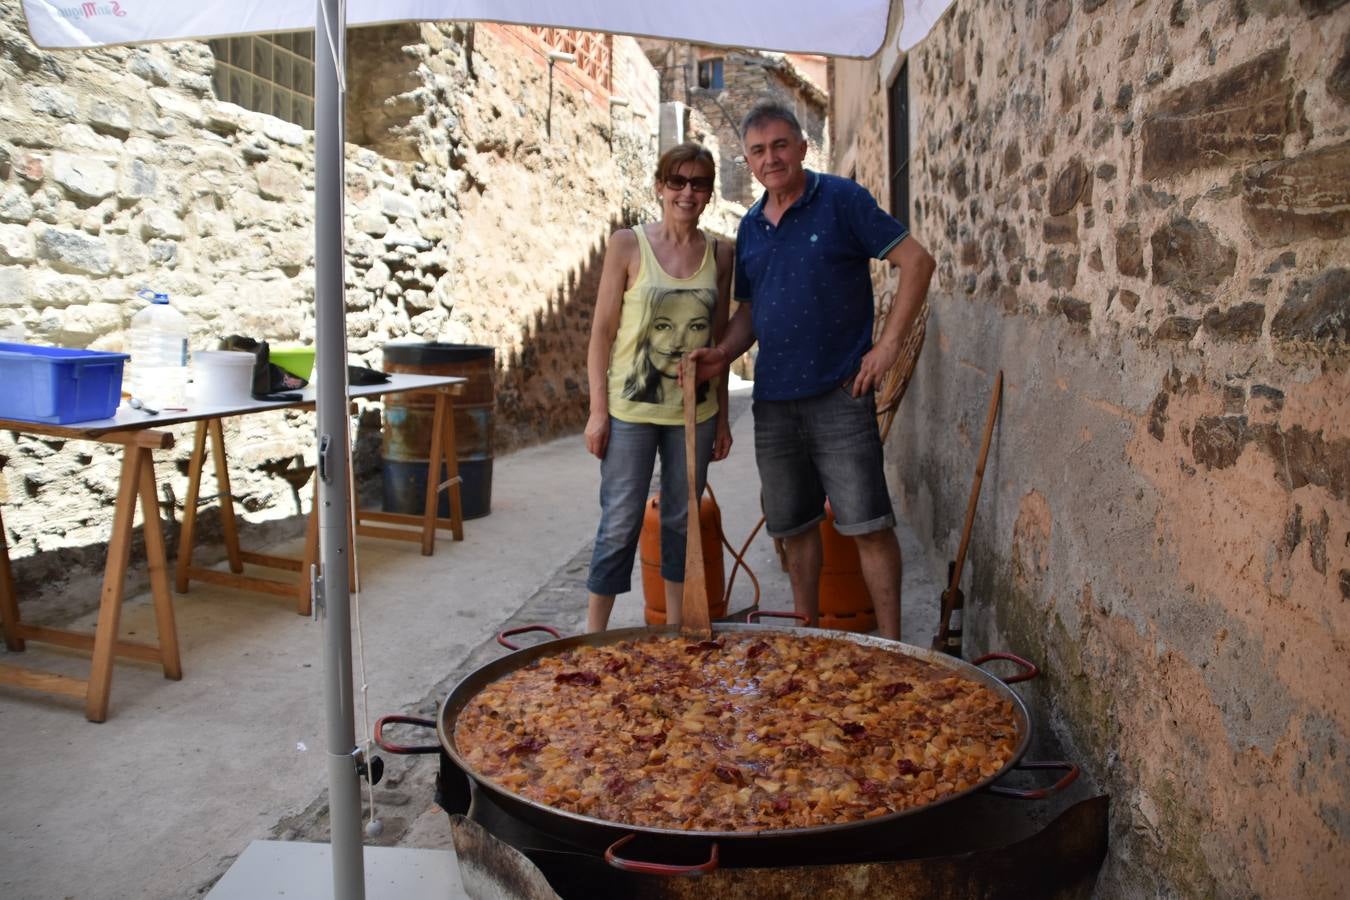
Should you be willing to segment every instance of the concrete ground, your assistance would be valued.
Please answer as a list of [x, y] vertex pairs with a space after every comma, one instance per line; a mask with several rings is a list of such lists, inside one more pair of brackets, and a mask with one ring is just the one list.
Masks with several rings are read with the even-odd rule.
[[[101, 725], [85, 721], [81, 702], [0, 687], [0, 728], [6, 760], [0, 779], [4, 815], [0, 830], [0, 897], [13, 898], [177, 898], [204, 895], [254, 839], [326, 841], [327, 768], [322, 700], [320, 626], [273, 598], [198, 583], [174, 600], [184, 668], [181, 682], [166, 681], [153, 665], [120, 661], [115, 668], [109, 720]], [[495, 459], [491, 515], [466, 522], [464, 542], [440, 539], [433, 557], [423, 557], [415, 544], [362, 538], [358, 550], [362, 579], [356, 682], [368, 684], [365, 708], [358, 688], [356, 718], [358, 733], [384, 714], [399, 712], [434, 717], [436, 705], [463, 676], [504, 652], [492, 639], [504, 626], [543, 621], [570, 635], [584, 625], [586, 568], [597, 518], [598, 465], [574, 436]], [[378, 844], [407, 848], [450, 848], [449, 822], [431, 800], [437, 758], [385, 756], [388, 777], [375, 791], [376, 812], [385, 827]], [[748, 388], [732, 393], [734, 452], [710, 471], [727, 538], [738, 550], [760, 518]], [[925, 645], [935, 623], [940, 572], [904, 525], [904, 640]], [[764, 609], [790, 609], [790, 592], [769, 540], [761, 530], [745, 555], [761, 584]], [[34, 643], [23, 657], [0, 650], [0, 659], [84, 676], [86, 658]], [[127, 601], [122, 636], [154, 636], [148, 594]], [[613, 627], [643, 625], [640, 574], [634, 571], [634, 592], [618, 599]], [[755, 595], [749, 579], [738, 575], [731, 609], [750, 607]], [[91, 615], [69, 624], [93, 630]], [[300, 555], [298, 541], [277, 551]]]

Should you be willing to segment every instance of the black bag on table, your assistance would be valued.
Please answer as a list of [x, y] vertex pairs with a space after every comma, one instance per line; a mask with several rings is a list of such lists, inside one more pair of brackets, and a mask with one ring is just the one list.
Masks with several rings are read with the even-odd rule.
[[384, 372], [366, 367], [348, 365], [348, 383], [352, 386], [365, 386], [386, 383], [390, 381], [390, 375]]
[[254, 353], [255, 358], [251, 393], [254, 400], [290, 400], [299, 399], [298, 392], [308, 384], [308, 380], [293, 374], [270, 362], [269, 343], [238, 335], [232, 335], [222, 340], [221, 349]]
[[[222, 340], [222, 349], [250, 352], [255, 354], [252, 395], [256, 400], [287, 400], [300, 399], [293, 394], [308, 385], [308, 381], [285, 370], [269, 361], [268, 343], [239, 335], [233, 335]], [[364, 386], [387, 383], [390, 379], [388, 374], [367, 367], [348, 365], [348, 383], [353, 386]]]

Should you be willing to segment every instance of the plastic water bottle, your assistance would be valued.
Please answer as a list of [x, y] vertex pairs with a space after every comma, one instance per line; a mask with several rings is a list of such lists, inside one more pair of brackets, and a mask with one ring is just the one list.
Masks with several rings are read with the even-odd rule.
[[136, 295], [150, 303], [133, 316], [130, 327], [128, 350], [130, 354], [128, 388], [130, 395], [152, 408], [181, 407], [186, 405], [189, 330], [186, 318], [171, 306], [167, 294], [143, 290]]

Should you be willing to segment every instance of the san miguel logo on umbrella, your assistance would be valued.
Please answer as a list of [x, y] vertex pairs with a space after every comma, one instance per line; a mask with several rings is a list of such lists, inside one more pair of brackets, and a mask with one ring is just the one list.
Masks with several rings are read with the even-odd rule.
[[127, 11], [123, 9], [121, 3], [115, 1], [110, 3], [99, 3], [87, 2], [76, 6], [58, 7], [57, 11], [60, 16], [67, 19], [88, 19], [98, 17], [124, 17], [128, 15]]

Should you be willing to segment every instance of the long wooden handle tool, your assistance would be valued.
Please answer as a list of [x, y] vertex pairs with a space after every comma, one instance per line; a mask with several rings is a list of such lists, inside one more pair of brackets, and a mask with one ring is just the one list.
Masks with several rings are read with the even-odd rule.
[[682, 602], [682, 634], [702, 640], [711, 639], [711, 628], [701, 534], [700, 507], [696, 476], [696, 395], [695, 368], [686, 357], [681, 363], [682, 370], [686, 468], [689, 502], [686, 556]]
[[949, 568], [949, 586], [942, 596], [939, 626], [934, 642], [934, 649], [955, 649], [955, 655], [959, 655], [960, 635], [961, 624], [955, 624], [956, 634], [953, 642], [953, 613], [962, 603], [959, 585], [971, 535], [986, 462], [1001, 401], [1003, 374], [1001, 369], [997, 374], [988, 410], [987, 419], [973, 484], [968, 503], [962, 535], [955, 561]]

